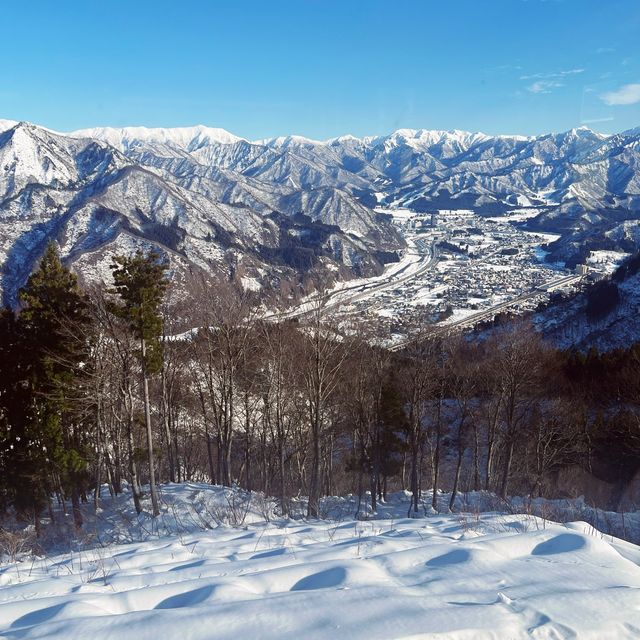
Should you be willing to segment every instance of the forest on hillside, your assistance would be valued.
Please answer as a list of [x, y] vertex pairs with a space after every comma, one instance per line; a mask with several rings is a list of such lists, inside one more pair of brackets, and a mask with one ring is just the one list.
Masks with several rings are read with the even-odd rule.
[[412, 493], [408, 517], [424, 514], [423, 489], [433, 488], [433, 509], [439, 488], [451, 492], [450, 508], [459, 492], [484, 490], [505, 499], [509, 496], [575, 497], [589, 493], [591, 483], [599, 483], [607, 489], [593, 494], [603, 508], [629, 507], [625, 493], [640, 467], [640, 345], [608, 353], [559, 351], [545, 345], [526, 322], [512, 322], [483, 337], [446, 335], [426, 325], [411, 327], [413, 341], [400, 351], [384, 350], [372, 329], [357, 319], [339, 324], [319, 305], [300, 321], [265, 320], [257, 296], [232, 280], [193, 279], [183, 296], [171, 291], [165, 265], [158, 255], [141, 253], [113, 258], [113, 286], [83, 290], [51, 244], [21, 293], [18, 309], [5, 309], [0, 316], [0, 528], [11, 522], [32, 524], [38, 536], [68, 509], [78, 532], [83, 528], [82, 503], [93, 503], [98, 510], [103, 484], [114, 497], [127, 489], [139, 513], [147, 495], [154, 515], [159, 513], [158, 488], [160, 484], [193, 481], [238, 487], [276, 497], [280, 515], [288, 515], [292, 498], [307, 497], [306, 517], [322, 517], [322, 496], [353, 494], [359, 497], [357, 518], [373, 512], [389, 491], [403, 489]]

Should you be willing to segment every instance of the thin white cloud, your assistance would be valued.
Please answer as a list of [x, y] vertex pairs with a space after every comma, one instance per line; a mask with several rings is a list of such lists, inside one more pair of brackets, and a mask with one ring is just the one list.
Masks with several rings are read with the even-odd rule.
[[523, 70], [521, 65], [507, 64], [503, 64], [505, 65], [500, 65], [486, 68], [485, 70], [486, 72], [505, 71], [510, 71], [512, 70], [519, 71]]
[[640, 102], [640, 83], [631, 83], [622, 86], [617, 90], [604, 93], [600, 97], [604, 103], [610, 106], [632, 105]]
[[597, 54], [604, 54], [611, 53], [615, 52], [615, 49], [611, 47], [599, 47], [596, 51]]
[[599, 118], [585, 119], [581, 120], [581, 124], [593, 124], [598, 123], [609, 122], [615, 120], [615, 118], [613, 117], [603, 117]]
[[552, 89], [557, 88], [564, 86], [563, 83], [556, 80], [552, 80], [548, 81], [539, 80], [527, 86], [527, 90], [532, 93], [541, 94], [546, 94], [551, 93]]
[[576, 69], [562, 70], [557, 72], [543, 73], [539, 73], [527, 75], [520, 76], [520, 80], [537, 80], [535, 79], [546, 80], [560, 79], [572, 75], [581, 74], [586, 70], [582, 68], [574, 68]]

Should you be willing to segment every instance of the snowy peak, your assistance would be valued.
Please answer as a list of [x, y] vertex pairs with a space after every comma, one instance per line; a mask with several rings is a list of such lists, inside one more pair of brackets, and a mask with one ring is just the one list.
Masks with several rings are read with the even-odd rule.
[[7, 130], [12, 128], [19, 124], [18, 121], [9, 120], [5, 119], [0, 119], [0, 133]]
[[[167, 145], [190, 151], [209, 145], [232, 145], [240, 141], [277, 150], [282, 149], [337, 147], [357, 144], [373, 148], [381, 146], [388, 148], [404, 145], [421, 151], [434, 147], [442, 147], [460, 151], [481, 143], [492, 141], [534, 142], [552, 139], [558, 144], [601, 142], [609, 136], [594, 132], [587, 127], [575, 128], [565, 132], [535, 136], [507, 135], [490, 135], [480, 132], [471, 132], [460, 130], [438, 130], [401, 128], [387, 135], [358, 137], [351, 135], [344, 135], [321, 141], [298, 135], [287, 135], [250, 141], [223, 129], [199, 125], [190, 127], [164, 128], [130, 127], [119, 128], [101, 127], [78, 130], [66, 135], [74, 137], [100, 139], [124, 152], [138, 143]], [[0, 120], [0, 131], [17, 123]], [[637, 129], [622, 134], [634, 135]]]
[[262, 145], [274, 148], [281, 148], [285, 149], [291, 147], [309, 147], [322, 146], [326, 144], [325, 142], [314, 140], [298, 135], [289, 135], [287, 136], [281, 136], [255, 141], [254, 144]]
[[63, 144], [58, 144], [54, 137], [45, 130], [27, 123], [16, 123], [13, 127], [0, 133], [0, 164], [3, 168], [0, 178], [0, 195], [9, 195], [14, 191], [32, 183], [51, 185], [69, 182], [75, 177], [75, 163], [65, 147], [66, 139], [62, 139]]
[[479, 132], [475, 133], [457, 130], [446, 131], [442, 130], [416, 129], [409, 129], [403, 128], [395, 131], [389, 135], [376, 138], [372, 140], [374, 144], [382, 144], [386, 143], [395, 144], [406, 144], [415, 148], [425, 148], [436, 145], [445, 144], [454, 144], [465, 147], [490, 138], [491, 137]]
[[198, 125], [191, 127], [164, 128], [130, 127], [118, 128], [102, 127], [80, 130], [69, 133], [69, 137], [90, 138], [102, 140], [124, 152], [137, 142], [154, 143], [168, 145], [191, 151], [198, 149], [204, 145], [217, 144], [233, 144], [244, 139], [220, 128], [215, 128]]
[[332, 145], [344, 143], [356, 143], [364, 141], [362, 138], [359, 138], [351, 134], [345, 134], [343, 135], [328, 139], [325, 143]]
[[608, 136], [593, 131], [587, 127], [572, 128], [571, 130], [556, 135], [556, 139], [560, 142], [565, 143], [581, 142], [586, 144], [595, 143], [605, 140]]
[[90, 176], [102, 172], [109, 168], [121, 167], [129, 163], [125, 157], [121, 155], [111, 146], [104, 142], [93, 139], [76, 139], [24, 122], [19, 122], [9, 129], [0, 132], [0, 165], [5, 169], [0, 174], [0, 194], [15, 194], [25, 187], [34, 184], [59, 188], [78, 188], [79, 182]]

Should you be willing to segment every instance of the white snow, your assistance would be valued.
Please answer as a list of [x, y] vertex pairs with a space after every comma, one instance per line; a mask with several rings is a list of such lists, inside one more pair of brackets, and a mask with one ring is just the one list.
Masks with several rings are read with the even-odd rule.
[[128, 497], [105, 501], [102, 512], [87, 528], [90, 536], [72, 552], [0, 567], [0, 638], [81, 640], [109, 638], [162, 639], [292, 638], [319, 639], [347, 638], [369, 640], [397, 638], [637, 638], [640, 631], [640, 547], [603, 535], [582, 521], [561, 525], [534, 516], [471, 512], [406, 519], [408, 496], [402, 493], [390, 495], [389, 502], [380, 506], [377, 519], [353, 521], [354, 498], [329, 499], [323, 504], [334, 520], [309, 521], [273, 518], [273, 503], [255, 495], [250, 502], [238, 492], [204, 485], [189, 484], [163, 486], [163, 510], [157, 521], [132, 515]]
[[18, 122], [16, 121], [4, 119], [0, 119], [0, 133], [4, 131], [8, 130], [12, 128], [18, 124]]
[[507, 214], [500, 216], [487, 217], [486, 219], [496, 222], [517, 222], [526, 220], [535, 217], [541, 213], [540, 209], [529, 207], [525, 209], [517, 209]]
[[277, 148], [281, 147], [285, 148], [291, 146], [313, 146], [322, 145], [326, 143], [298, 135], [288, 135], [286, 136], [281, 136], [253, 141], [253, 144], [268, 146]]
[[522, 232], [538, 238], [545, 243], [551, 243], [556, 241], [562, 236], [559, 234], [546, 232], [542, 232], [534, 231], [536, 232], [528, 231], [524, 231]]
[[246, 276], [241, 278], [241, 283], [244, 289], [250, 291], [259, 291], [262, 289], [262, 285], [260, 283], [256, 278]]
[[606, 265], [612, 271], [627, 258], [631, 254], [624, 252], [618, 251], [596, 250], [592, 250], [586, 261], [589, 265], [595, 266], [600, 265]]
[[70, 137], [93, 138], [102, 140], [121, 150], [126, 149], [131, 143], [136, 141], [155, 142], [165, 144], [171, 144], [181, 148], [190, 150], [201, 144], [233, 144], [244, 139], [220, 128], [215, 128], [198, 125], [190, 127], [160, 128], [132, 127], [115, 128], [111, 127], [99, 127], [75, 131], [68, 134]]
[[470, 146], [472, 144], [483, 141], [489, 138], [486, 134], [479, 132], [469, 132], [457, 130], [446, 131], [442, 130], [416, 129], [401, 128], [387, 136], [383, 136], [373, 139], [374, 144], [386, 144], [391, 146], [395, 146], [399, 144], [405, 144], [415, 149], [421, 149], [440, 144], [457, 145], [464, 147]]

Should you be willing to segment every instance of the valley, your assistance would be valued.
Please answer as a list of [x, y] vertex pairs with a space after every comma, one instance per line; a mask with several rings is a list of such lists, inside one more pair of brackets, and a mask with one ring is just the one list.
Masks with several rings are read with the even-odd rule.
[[281, 307], [289, 307], [283, 317], [297, 317], [324, 295], [331, 311], [363, 314], [382, 325], [382, 330], [401, 339], [401, 326], [424, 322], [460, 326], [490, 317], [494, 311], [533, 309], [554, 289], [579, 283], [579, 278], [566, 279], [578, 265], [588, 263], [589, 272], [605, 271], [638, 246], [640, 235], [636, 212], [640, 188], [636, 170], [640, 130], [605, 136], [585, 128], [537, 136], [490, 136], [479, 133], [401, 129], [383, 136], [342, 136], [323, 141], [294, 136], [251, 141], [220, 129], [201, 126], [165, 129], [139, 127], [87, 129], [63, 134], [25, 122], [0, 121], [0, 284], [4, 303], [11, 306], [49, 241], [56, 241], [66, 262], [88, 283], [108, 279], [111, 255], [156, 249], [169, 261], [175, 286], [184, 289], [188, 274], [223, 274], [237, 278], [255, 291], [282, 292]]
[[640, 1], [542, 0], [427, 2], [50, 2], [2, 3], [0, 134], [0, 640], [640, 640]]
[[375, 210], [390, 217], [408, 245], [400, 261], [388, 266], [380, 276], [341, 283], [330, 289], [310, 296], [296, 306], [276, 316], [282, 319], [304, 317], [321, 305], [325, 313], [342, 318], [353, 316], [368, 318], [371, 324], [380, 327], [380, 334], [388, 333], [391, 338], [389, 346], [401, 346], [410, 331], [426, 319], [428, 323], [450, 330], [463, 329], [492, 318], [504, 311], [524, 312], [533, 310], [557, 291], [568, 292], [591, 280], [608, 275], [627, 254], [623, 252], [610, 252], [599, 258], [597, 252], [587, 265], [574, 270], [544, 260], [547, 245], [561, 237], [557, 234], [530, 231], [523, 228], [523, 222], [536, 213], [521, 212], [501, 217], [486, 217], [469, 210], [435, 210], [428, 215], [405, 208], [379, 208]]

